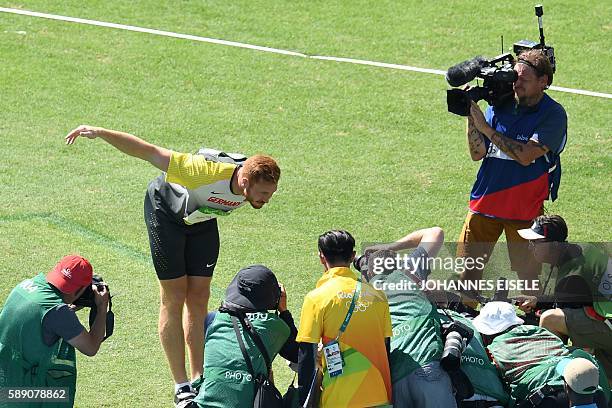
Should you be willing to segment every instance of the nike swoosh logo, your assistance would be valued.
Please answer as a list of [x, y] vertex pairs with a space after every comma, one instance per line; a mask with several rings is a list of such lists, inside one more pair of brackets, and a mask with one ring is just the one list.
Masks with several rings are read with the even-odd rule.
[[212, 191], [211, 194], [220, 195], [225, 194], [222, 192], [216, 192]]
[[211, 267], [215, 265], [217, 263], [215, 262], [211, 264], [206, 264], [206, 267]]

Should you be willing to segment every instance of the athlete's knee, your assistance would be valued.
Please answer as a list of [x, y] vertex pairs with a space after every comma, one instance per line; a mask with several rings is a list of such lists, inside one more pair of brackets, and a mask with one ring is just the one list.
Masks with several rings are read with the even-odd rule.
[[162, 288], [161, 292], [160, 307], [163, 309], [173, 311], [182, 310], [183, 306], [186, 302], [187, 294], [186, 290], [183, 288], [177, 289], [179, 288], [170, 289], [166, 288]]
[[186, 293], [186, 297], [185, 304], [190, 308], [197, 308], [201, 309], [207, 307], [210, 296], [210, 278], [191, 278], [188, 283]]
[[185, 303], [189, 310], [193, 310], [206, 311], [208, 307], [208, 305], [210, 294], [210, 289], [208, 288], [197, 293], [193, 292], [189, 292], [186, 298]]

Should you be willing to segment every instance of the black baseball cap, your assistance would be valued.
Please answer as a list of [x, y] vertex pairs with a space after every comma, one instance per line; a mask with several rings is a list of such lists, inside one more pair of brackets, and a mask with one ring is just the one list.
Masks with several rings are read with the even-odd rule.
[[563, 218], [557, 215], [548, 216], [544, 215], [536, 218], [533, 224], [530, 228], [518, 230], [518, 234], [523, 238], [527, 240], [534, 240], [543, 239], [550, 241], [565, 242], [567, 238], [568, 234], [567, 226]]
[[229, 285], [226, 291], [226, 296], [222, 306], [228, 309], [246, 312], [251, 312], [273, 310], [277, 309], [281, 294], [279, 284], [274, 274], [270, 269], [263, 265], [258, 264], [248, 266], [240, 270]]

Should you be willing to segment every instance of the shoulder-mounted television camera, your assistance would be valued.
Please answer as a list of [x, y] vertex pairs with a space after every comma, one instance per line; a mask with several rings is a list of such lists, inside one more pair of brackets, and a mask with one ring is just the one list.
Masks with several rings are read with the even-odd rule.
[[[514, 96], [513, 85], [517, 78], [517, 74], [514, 70], [515, 58], [511, 53], [504, 53], [490, 60], [480, 56], [460, 63], [449, 68], [446, 74], [446, 81], [453, 87], [460, 87], [478, 77], [484, 81], [482, 85], [465, 90], [456, 88], [447, 91], [447, 104], [449, 112], [463, 116], [469, 115], [471, 101], [485, 100], [490, 106], [501, 106], [513, 100]], [[539, 43], [528, 40], [521, 40], [513, 44], [513, 52], [518, 57], [522, 52], [532, 49], [540, 49], [548, 58], [555, 73], [556, 66], [554, 48], [545, 44], [542, 19], [543, 13], [543, 5], [535, 5], [535, 13], [538, 18], [540, 37]]]
[[89, 320], [90, 329], [93, 324], [97, 315], [97, 307], [95, 301], [95, 295], [92, 286], [96, 286], [100, 292], [105, 286], [108, 292], [109, 290], [109, 302], [108, 311], [106, 317], [106, 328], [104, 340], [105, 340], [113, 334], [114, 330], [114, 314], [112, 311], [112, 296], [110, 296], [110, 291], [106, 282], [104, 282], [102, 277], [98, 275], [93, 275], [91, 285], [88, 286], [80, 297], [73, 302], [74, 306], [86, 307], [90, 309], [88, 321]]

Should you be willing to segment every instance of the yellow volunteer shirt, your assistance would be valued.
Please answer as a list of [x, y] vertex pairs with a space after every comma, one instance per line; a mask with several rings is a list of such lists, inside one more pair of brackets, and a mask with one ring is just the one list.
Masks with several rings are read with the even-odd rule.
[[[187, 224], [202, 222], [220, 215], [225, 215], [246, 203], [244, 196], [233, 194], [230, 187], [233, 174], [238, 166], [235, 164], [206, 160], [203, 155], [172, 152], [171, 157], [165, 179], [166, 182], [175, 184], [175, 189], [184, 189], [180, 192], [187, 196], [187, 204], [185, 210], [184, 219]], [[206, 208], [214, 210], [207, 212]]]
[[[384, 340], [392, 336], [391, 322], [388, 303], [384, 293], [363, 282], [360, 296], [346, 330], [339, 339], [340, 346], [345, 364], [343, 374], [337, 377], [330, 378], [324, 366], [323, 391], [321, 398], [321, 406], [337, 408], [344, 407], [371, 407], [391, 403], [391, 383], [389, 365]], [[359, 275], [347, 267], [331, 268], [318, 281], [315, 289], [306, 295], [302, 308], [299, 329], [296, 341], [316, 344], [321, 340], [325, 345], [336, 337], [349, 308]]]

